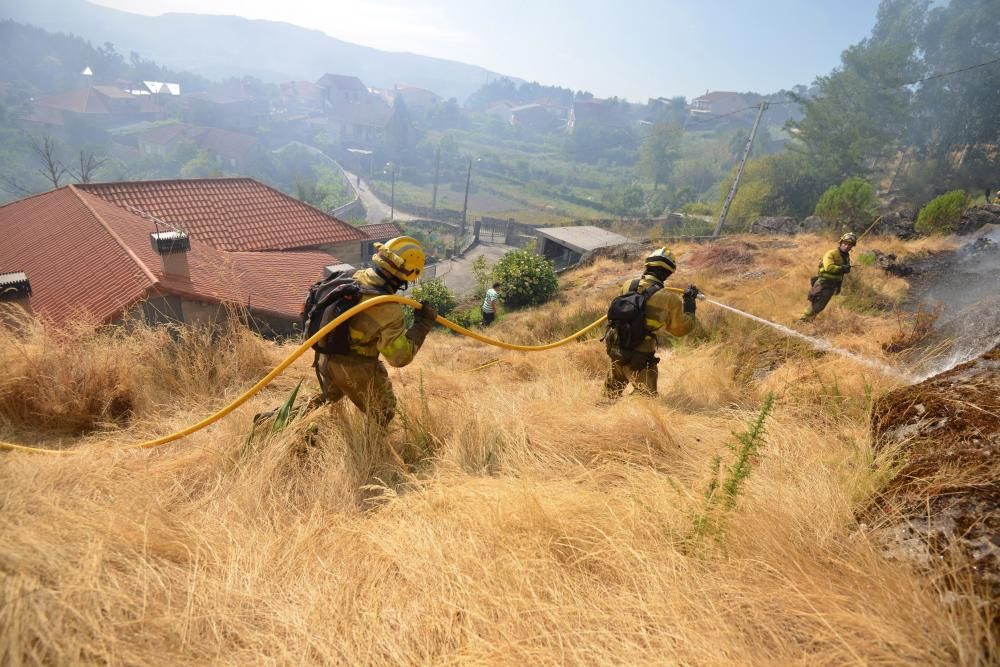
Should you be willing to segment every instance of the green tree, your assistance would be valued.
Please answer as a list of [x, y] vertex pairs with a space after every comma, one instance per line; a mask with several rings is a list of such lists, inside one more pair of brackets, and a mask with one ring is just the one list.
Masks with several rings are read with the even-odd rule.
[[955, 190], [937, 197], [922, 208], [918, 216], [915, 227], [917, 231], [926, 234], [945, 234], [954, 232], [956, 226], [961, 219], [962, 214], [966, 208], [968, 201], [966, 193], [962, 190]]
[[864, 226], [874, 217], [876, 204], [872, 184], [859, 177], [850, 177], [839, 185], [830, 187], [824, 192], [816, 206], [815, 211], [816, 215], [836, 220], [855, 227]]
[[639, 152], [639, 161], [637, 167], [640, 174], [653, 183], [654, 191], [670, 179], [679, 152], [680, 140], [680, 127], [673, 123], [657, 122], [652, 128], [647, 136], [643, 139]]
[[498, 262], [494, 268], [494, 278], [501, 286], [500, 290], [505, 305], [514, 308], [539, 304], [545, 302], [555, 294], [558, 286], [558, 280], [551, 262], [540, 256], [521, 249], [507, 252]]
[[202, 178], [219, 177], [224, 175], [223, 171], [216, 160], [205, 150], [199, 150], [193, 159], [187, 162], [180, 170], [180, 176], [183, 178]]
[[[1000, 64], [994, 64], [931, 79], [920, 84], [916, 97], [912, 139], [925, 156], [941, 160], [941, 165], [954, 167], [938, 183], [938, 193], [944, 189], [942, 184], [948, 181], [983, 190], [999, 187], [996, 182], [1000, 159], [994, 149], [1000, 132]], [[1000, 3], [993, 0], [952, 0], [929, 11], [919, 39], [927, 74], [943, 74], [993, 60], [1000, 54]], [[959, 160], [952, 159], [955, 154], [962, 156]]]
[[411, 296], [419, 302], [432, 304], [441, 316], [447, 316], [455, 309], [457, 302], [456, 296], [445, 284], [440, 277], [419, 282], [411, 291]]
[[865, 41], [846, 50], [842, 56], [842, 65], [830, 74], [816, 79], [818, 94], [812, 98], [792, 95], [801, 105], [804, 111], [803, 119], [788, 123], [788, 128], [801, 142], [811, 162], [829, 185], [852, 175], [868, 173], [872, 160], [890, 153], [905, 135], [911, 98], [911, 91], [902, 84], [919, 72], [912, 43], [874, 43]]

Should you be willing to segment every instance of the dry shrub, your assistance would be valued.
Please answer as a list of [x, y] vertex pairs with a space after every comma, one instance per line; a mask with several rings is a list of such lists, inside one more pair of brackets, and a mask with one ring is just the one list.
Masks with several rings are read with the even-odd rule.
[[155, 410], [158, 405], [179, 400], [197, 401], [216, 400], [232, 385], [261, 377], [273, 363], [267, 344], [233, 319], [223, 326], [150, 326], [132, 321], [126, 326], [95, 327], [83, 320], [59, 329], [35, 323], [19, 330], [0, 328], [0, 362], [6, 371], [0, 382], [0, 419], [9, 426], [38, 433], [77, 434], [123, 424], [137, 414]]
[[732, 241], [701, 246], [684, 255], [684, 265], [694, 270], [703, 271], [711, 271], [721, 273], [747, 267], [755, 262], [755, 252], [759, 246], [747, 242]]
[[920, 307], [906, 322], [902, 316], [897, 316], [898, 326], [898, 332], [887, 342], [882, 345], [884, 351], [888, 353], [896, 353], [911, 349], [926, 339], [943, 310], [943, 304], [929, 308]]

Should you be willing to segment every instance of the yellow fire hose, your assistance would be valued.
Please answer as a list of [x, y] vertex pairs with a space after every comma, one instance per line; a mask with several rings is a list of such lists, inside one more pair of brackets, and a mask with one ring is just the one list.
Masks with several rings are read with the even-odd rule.
[[[270, 372], [242, 395], [212, 415], [186, 428], [169, 435], [125, 447], [125, 449], [140, 448], [152, 448], [178, 440], [206, 427], [228, 415], [256, 394], [271, 382], [297, 359], [336, 327], [360, 312], [374, 306], [386, 303], [397, 303], [420, 308], [420, 303], [412, 299], [396, 295], [383, 295], [365, 301], [344, 312], [303, 343]], [[574, 334], [558, 341], [542, 345], [521, 345], [503, 342], [466, 329], [438, 315], [436, 322], [455, 332], [487, 344], [506, 349], [528, 352], [549, 350], [564, 345], [596, 328], [605, 321], [607, 317], [602, 317]], [[74, 454], [76, 450], [55, 450], [31, 447], [0, 441], [0, 449], [61, 455]], [[684, 291], [677, 288], [663, 288], [679, 292]]]

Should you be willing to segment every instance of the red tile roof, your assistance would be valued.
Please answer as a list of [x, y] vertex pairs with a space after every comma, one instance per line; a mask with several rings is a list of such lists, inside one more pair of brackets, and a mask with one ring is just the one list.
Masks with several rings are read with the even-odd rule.
[[364, 232], [370, 239], [379, 240], [390, 239], [404, 234], [403, 230], [395, 223], [389, 222], [387, 223], [375, 223], [358, 226], [358, 229]]
[[221, 250], [244, 251], [300, 249], [368, 239], [364, 233], [348, 224], [250, 178], [208, 179], [122, 182], [78, 185], [80, 189], [121, 206], [129, 206], [183, 229], [193, 237]]
[[160, 257], [151, 247], [149, 234], [156, 229], [152, 222], [71, 185], [0, 207], [0, 236], [6, 240], [0, 247], [0, 269], [26, 272], [32, 287], [31, 305], [34, 312], [62, 323], [83, 312], [100, 322], [109, 321], [143, 298], [162, 292], [178, 294], [206, 302], [248, 304], [252, 310], [290, 319], [297, 318], [309, 284], [321, 277], [323, 267], [338, 260], [323, 252], [227, 253], [193, 239], [188, 253], [189, 277], [165, 274]]
[[113, 113], [107, 102], [112, 99], [134, 101], [138, 109], [139, 103], [133, 96], [113, 86], [92, 86], [69, 91], [59, 94], [38, 98], [33, 101], [33, 106], [87, 114], [106, 114]]

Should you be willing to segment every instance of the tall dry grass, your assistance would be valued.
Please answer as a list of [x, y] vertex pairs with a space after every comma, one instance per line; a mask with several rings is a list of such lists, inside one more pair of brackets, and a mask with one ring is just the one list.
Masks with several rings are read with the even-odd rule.
[[224, 398], [227, 392], [264, 374], [274, 362], [268, 344], [232, 318], [224, 326], [149, 326], [137, 321], [118, 326], [96, 326], [84, 319], [62, 329], [46, 326], [40, 321], [21, 319], [16, 327], [0, 327], [0, 366], [5, 370], [0, 379], [0, 431], [13, 428], [36, 435], [74, 435], [121, 426], [138, 417], [158, 412], [163, 404], [186, 402], [199, 410]]
[[[398, 664], [431, 663], [522, 664], [989, 664], [998, 654], [985, 612], [960, 596], [946, 595], [924, 574], [887, 559], [857, 527], [853, 512], [892, 472], [872, 455], [866, 422], [869, 397], [893, 385], [843, 361], [791, 346], [768, 360], [768, 372], [746, 374], [743, 367], [779, 343], [735, 320], [719, 318], [702, 336], [662, 352], [660, 397], [629, 397], [609, 407], [598, 399], [606, 358], [597, 338], [533, 356], [491, 349], [441, 331], [433, 333], [413, 365], [391, 372], [402, 412], [382, 437], [349, 405], [319, 409], [277, 434], [260, 434], [246, 445], [252, 413], [277, 402], [295, 381], [310, 378], [308, 364], [297, 364], [281, 385], [213, 427], [160, 450], [108, 453], [108, 446], [188, 424], [191, 397], [208, 396], [176, 380], [157, 390], [155, 410], [139, 410], [110, 437], [89, 437], [72, 459], [5, 454], [0, 462], [0, 663], [71, 663], [158, 664]], [[721, 515], [715, 532], [697, 530], [714, 457], [731, 464], [733, 435], [753, 420], [767, 391], [777, 395], [765, 442], [734, 508]], [[490, 334], [527, 341], [564, 335], [607, 297], [600, 263], [573, 278], [580, 284], [560, 304], [504, 317]], [[221, 360], [217, 372], [227, 394], [242, 386], [241, 353]], [[261, 347], [275, 362], [281, 352]]]

